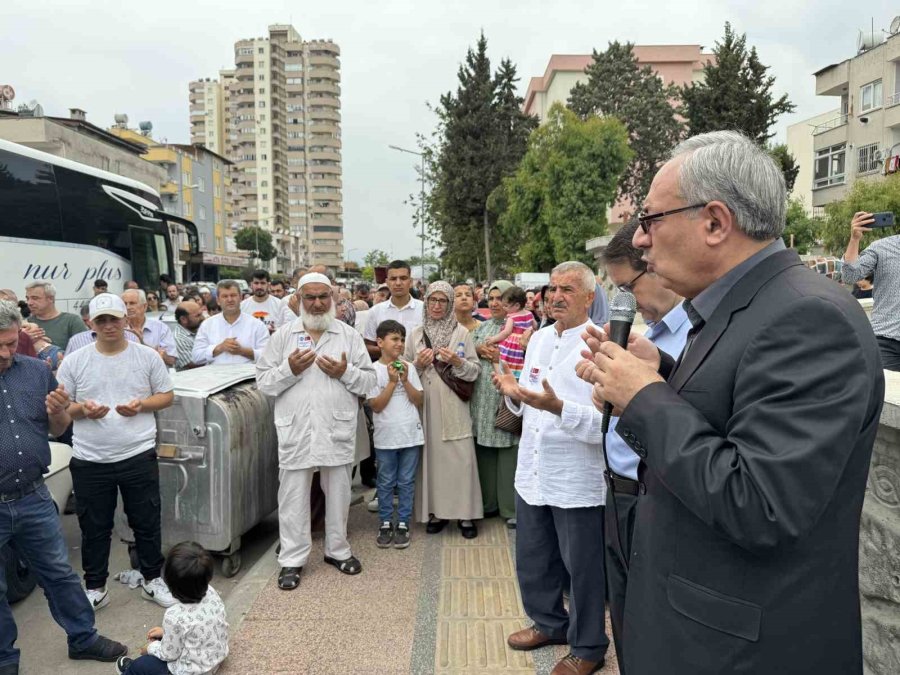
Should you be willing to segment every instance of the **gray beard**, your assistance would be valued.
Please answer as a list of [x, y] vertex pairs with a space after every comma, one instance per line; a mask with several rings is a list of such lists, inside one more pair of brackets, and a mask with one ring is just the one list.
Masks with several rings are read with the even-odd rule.
[[336, 316], [336, 309], [333, 303], [325, 314], [315, 315], [306, 313], [301, 303], [300, 310], [300, 315], [304, 328], [309, 331], [322, 332], [330, 328]]

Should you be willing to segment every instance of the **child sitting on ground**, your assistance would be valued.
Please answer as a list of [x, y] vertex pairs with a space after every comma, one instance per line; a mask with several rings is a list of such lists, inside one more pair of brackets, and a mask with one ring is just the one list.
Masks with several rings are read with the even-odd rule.
[[532, 313], [525, 308], [527, 298], [524, 289], [514, 286], [507, 289], [501, 296], [501, 303], [507, 315], [505, 326], [499, 333], [485, 340], [486, 344], [495, 345], [499, 344], [500, 360], [504, 362], [517, 380], [524, 365], [525, 350], [521, 340], [522, 335], [530, 329], [534, 329], [536, 325]]
[[155, 627], [148, 632], [149, 643], [141, 649], [141, 656], [135, 660], [125, 656], [119, 658], [116, 665], [120, 675], [167, 675], [171, 673], [214, 674], [228, 654], [228, 629], [224, 605], [218, 594], [209, 584], [213, 574], [214, 565], [212, 556], [195, 542], [182, 542], [173, 547], [166, 558], [162, 573], [163, 578], [178, 603], [166, 609], [162, 627]]
[[[406, 332], [405, 327], [397, 321], [385, 320], [376, 327], [377, 346], [381, 349], [381, 358], [373, 364], [376, 372], [376, 384], [367, 397], [373, 413], [374, 439], [377, 467], [377, 495], [381, 525], [376, 541], [378, 548], [407, 548], [410, 543], [409, 525], [411, 521], [415, 488], [416, 471], [424, 440], [423, 428], [418, 410], [424, 399], [423, 389], [415, 368], [399, 358], [404, 351]], [[398, 494], [397, 525], [393, 526], [393, 497], [395, 486]]]

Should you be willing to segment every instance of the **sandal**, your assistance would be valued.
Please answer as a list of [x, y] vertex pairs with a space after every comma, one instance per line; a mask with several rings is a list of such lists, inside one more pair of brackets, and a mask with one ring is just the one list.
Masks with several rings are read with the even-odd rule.
[[302, 567], [283, 567], [279, 574], [277, 584], [281, 590], [293, 590], [299, 586], [302, 569]]
[[345, 560], [340, 561], [325, 555], [324, 561], [329, 564], [334, 566], [343, 573], [349, 575], [355, 575], [360, 573], [362, 569], [360, 561], [353, 556]]

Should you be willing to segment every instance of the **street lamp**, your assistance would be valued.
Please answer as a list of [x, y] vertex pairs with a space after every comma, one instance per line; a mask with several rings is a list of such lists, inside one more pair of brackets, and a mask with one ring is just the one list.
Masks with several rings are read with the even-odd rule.
[[345, 254], [345, 262], [344, 267], [345, 275], [349, 280], [348, 264], [350, 260], [350, 256], [352, 252], [362, 249], [358, 248], [351, 248]]
[[421, 161], [420, 174], [420, 201], [419, 206], [421, 234], [421, 256], [420, 260], [422, 271], [422, 280], [424, 284], [425, 278], [425, 209], [424, 204], [425, 182], [425, 153], [412, 150], [389, 144], [389, 148], [398, 151], [419, 156]]

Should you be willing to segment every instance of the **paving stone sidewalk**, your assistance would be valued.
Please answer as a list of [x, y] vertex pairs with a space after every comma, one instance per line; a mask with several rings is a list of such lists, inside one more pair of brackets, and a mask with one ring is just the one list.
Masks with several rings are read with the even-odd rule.
[[[299, 588], [289, 593], [277, 589], [273, 573], [231, 638], [231, 654], [219, 675], [366, 673], [370, 674], [457, 675], [464, 673], [484, 675], [547, 673], [568, 648], [554, 647], [528, 653], [513, 651], [505, 645], [508, 633], [530, 624], [524, 614], [515, 575], [512, 537], [502, 520], [495, 518], [480, 522], [477, 539], [464, 540], [453, 522], [439, 535], [426, 535], [423, 525], [414, 526], [412, 545], [406, 550], [379, 549], [374, 545], [378, 519], [361, 504], [351, 507], [348, 528], [354, 552], [363, 564], [363, 573], [353, 577], [344, 575], [322, 561], [322, 536], [318, 535]], [[611, 647], [602, 675], [618, 673], [615, 656]]]

